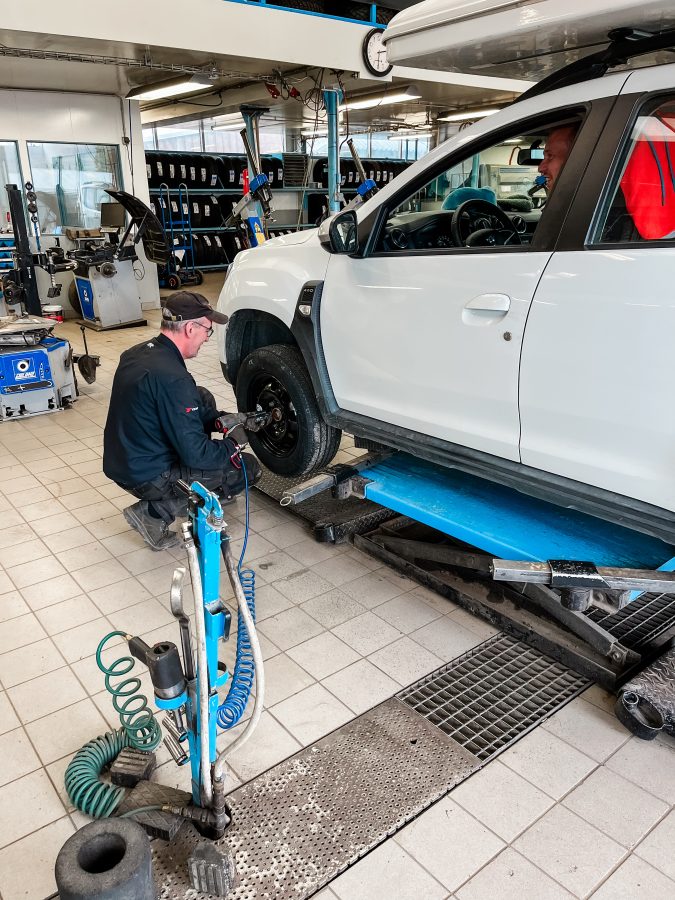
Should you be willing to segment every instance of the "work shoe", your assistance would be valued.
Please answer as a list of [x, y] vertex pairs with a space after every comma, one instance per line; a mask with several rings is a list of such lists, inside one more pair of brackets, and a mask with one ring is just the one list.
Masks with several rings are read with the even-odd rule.
[[145, 541], [153, 550], [158, 551], [169, 549], [178, 546], [181, 542], [177, 534], [169, 530], [169, 526], [164, 520], [156, 518], [150, 515], [148, 501], [139, 500], [139, 501], [123, 510], [124, 519], [142, 536]]

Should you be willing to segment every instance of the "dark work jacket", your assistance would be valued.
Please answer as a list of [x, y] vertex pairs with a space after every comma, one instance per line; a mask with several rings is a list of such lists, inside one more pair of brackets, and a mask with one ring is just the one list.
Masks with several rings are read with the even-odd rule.
[[214, 441], [207, 436], [202, 418], [197, 386], [175, 344], [161, 333], [159, 336], [123, 352], [114, 379], [104, 437], [103, 471], [107, 477], [120, 484], [134, 486], [147, 482], [179, 463], [193, 469], [216, 470], [227, 466], [233, 448], [229, 441]]

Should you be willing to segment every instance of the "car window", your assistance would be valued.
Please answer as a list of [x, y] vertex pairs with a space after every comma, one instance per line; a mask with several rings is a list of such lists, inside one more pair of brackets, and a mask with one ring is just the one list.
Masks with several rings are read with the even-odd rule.
[[415, 190], [391, 211], [379, 240], [378, 250], [387, 252], [438, 249], [530, 245], [546, 203], [575, 141], [580, 121], [568, 118], [564, 122], [549, 123], [543, 128], [511, 135], [454, 163], [450, 168], [434, 175], [424, 186]]
[[675, 101], [670, 100], [644, 112], [638, 116], [626, 145], [618, 172], [609, 189], [609, 200], [596, 232], [593, 243], [618, 243], [652, 241], [671, 241], [675, 239]]

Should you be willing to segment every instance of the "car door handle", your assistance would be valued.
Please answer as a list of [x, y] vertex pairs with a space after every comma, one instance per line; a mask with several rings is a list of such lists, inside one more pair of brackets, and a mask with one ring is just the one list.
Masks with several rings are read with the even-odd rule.
[[510, 310], [511, 299], [508, 295], [496, 293], [487, 293], [475, 297], [466, 303], [465, 309], [473, 311], [505, 314]]

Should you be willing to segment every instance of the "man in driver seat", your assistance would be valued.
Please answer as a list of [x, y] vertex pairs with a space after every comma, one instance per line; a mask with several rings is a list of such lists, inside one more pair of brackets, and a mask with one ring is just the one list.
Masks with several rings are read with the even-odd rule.
[[545, 189], [549, 194], [569, 155], [577, 135], [578, 125], [565, 125], [553, 129], [547, 137], [544, 152], [544, 157], [538, 168], [538, 172], [546, 178]]

